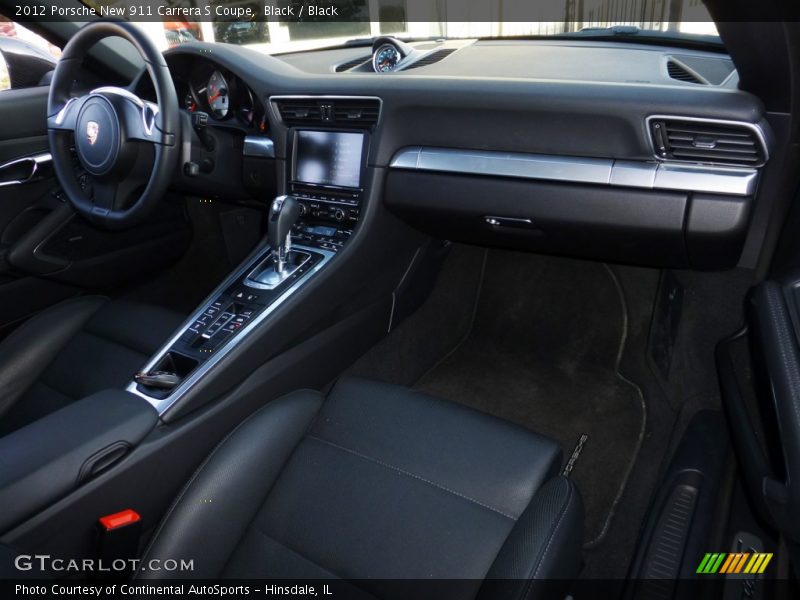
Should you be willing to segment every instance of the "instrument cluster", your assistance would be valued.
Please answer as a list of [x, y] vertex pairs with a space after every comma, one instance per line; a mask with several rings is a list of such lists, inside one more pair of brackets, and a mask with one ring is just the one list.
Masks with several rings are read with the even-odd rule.
[[180, 82], [176, 82], [183, 108], [190, 112], [202, 111], [207, 113], [211, 119], [220, 122], [235, 123], [246, 127], [265, 131], [267, 127], [267, 120], [265, 108], [247, 84], [238, 77], [223, 68], [209, 62], [204, 62], [194, 66], [189, 75]]

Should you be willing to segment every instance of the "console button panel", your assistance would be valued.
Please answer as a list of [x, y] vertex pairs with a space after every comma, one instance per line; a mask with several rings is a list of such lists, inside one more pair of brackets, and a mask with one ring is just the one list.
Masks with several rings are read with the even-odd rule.
[[361, 207], [361, 190], [341, 191], [332, 191], [321, 189], [310, 189], [294, 186], [291, 191], [301, 205], [301, 217], [292, 230], [292, 239], [294, 243], [313, 246], [336, 252], [341, 249], [352, 234], [353, 229], [359, 220]]
[[[173, 360], [190, 361], [191, 367], [183, 376], [187, 376], [243, 331], [247, 326], [302, 278], [325, 259], [324, 253], [303, 247], [303, 253], [309, 256], [302, 266], [273, 288], [263, 289], [249, 284], [248, 277], [257, 266], [271, 263], [271, 252], [258, 258], [218, 295], [205, 305], [191, 324], [182, 331], [177, 339], [164, 353]], [[153, 397], [159, 396], [152, 388], [146, 388], [139, 384], [136, 389]]]

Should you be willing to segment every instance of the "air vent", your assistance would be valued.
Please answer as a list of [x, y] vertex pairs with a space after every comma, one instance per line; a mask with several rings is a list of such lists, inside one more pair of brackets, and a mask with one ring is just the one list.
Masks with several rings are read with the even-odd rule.
[[380, 109], [380, 101], [376, 98], [323, 98], [319, 99], [307, 98], [276, 99], [275, 104], [283, 122], [287, 126], [340, 126], [362, 128], [372, 128], [377, 123]]
[[442, 60], [457, 50], [455, 49], [442, 49], [428, 54], [417, 61], [408, 66], [404, 70], [408, 70], [426, 66], [433, 64]]
[[709, 164], [756, 167], [763, 165], [767, 157], [767, 152], [762, 139], [755, 127], [748, 124], [730, 123], [711, 120], [684, 120], [677, 118], [651, 118], [650, 129], [655, 147], [656, 154], [660, 159]]
[[697, 84], [707, 84], [703, 81], [682, 64], [674, 60], [669, 60], [667, 63], [667, 71], [669, 76], [673, 79], [685, 82]]
[[362, 127], [372, 127], [377, 123], [379, 115], [380, 106], [378, 100], [363, 99], [348, 99], [336, 101], [334, 105], [334, 120], [337, 125], [348, 125]]
[[371, 61], [371, 56], [363, 56], [343, 63], [336, 66], [335, 72], [345, 72], [361, 66], [370, 61]]
[[316, 124], [322, 122], [322, 112], [318, 102], [311, 100], [287, 100], [287, 101], [277, 101], [277, 107], [283, 121], [287, 126], [291, 126], [309, 124]]

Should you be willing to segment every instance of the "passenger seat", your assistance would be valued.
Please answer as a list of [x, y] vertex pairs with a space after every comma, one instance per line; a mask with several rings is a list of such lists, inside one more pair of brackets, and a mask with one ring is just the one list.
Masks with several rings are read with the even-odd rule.
[[457, 580], [446, 596], [554, 597], [552, 588], [533, 585], [530, 580], [569, 580], [578, 574], [583, 533], [583, 510], [580, 494], [571, 480], [559, 475], [562, 451], [556, 442], [518, 426], [468, 408], [407, 389], [356, 378], [341, 379], [327, 397], [315, 391], [297, 391], [272, 402], [251, 416], [221, 443], [190, 481], [157, 531], [142, 564], [151, 559], [194, 558], [194, 572], [142, 572], [137, 577], [315, 579], [335, 577], [354, 581], [362, 591], [378, 597], [392, 595], [393, 580]]

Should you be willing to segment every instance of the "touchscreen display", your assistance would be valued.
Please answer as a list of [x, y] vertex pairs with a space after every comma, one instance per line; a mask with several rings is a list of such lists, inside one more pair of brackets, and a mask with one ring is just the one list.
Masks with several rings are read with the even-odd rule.
[[358, 188], [360, 184], [361, 161], [364, 138], [362, 133], [310, 131], [297, 131], [295, 141], [296, 162], [295, 167], [295, 180], [300, 183], [330, 186]]

